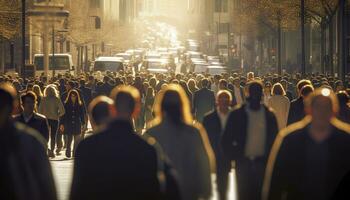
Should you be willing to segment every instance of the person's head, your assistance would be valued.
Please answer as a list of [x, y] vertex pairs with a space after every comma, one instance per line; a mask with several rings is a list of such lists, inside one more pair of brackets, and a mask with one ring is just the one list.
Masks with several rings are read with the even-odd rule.
[[282, 85], [283, 84], [277, 83], [275, 83], [272, 88], [271, 93], [272, 96], [279, 95], [285, 96], [286, 94], [286, 93]]
[[188, 80], [188, 84], [187, 84], [190, 90], [191, 89], [195, 89], [196, 87], [196, 81], [195, 80], [191, 78], [191, 79]]
[[141, 97], [139, 91], [134, 87], [132, 86], [122, 85], [117, 87], [116, 87], [112, 90], [111, 94], [111, 98], [114, 100], [114, 104], [116, 112], [116, 117], [120, 119], [130, 120], [133, 118], [137, 118], [139, 115], [141, 108]]
[[43, 96], [41, 89], [39, 85], [34, 85], [33, 87], [33, 91], [36, 95], [38, 98]]
[[[333, 91], [327, 88], [320, 88], [315, 90], [307, 99], [305, 105], [305, 110], [308, 115], [312, 118], [311, 122], [312, 126], [318, 129], [319, 130], [325, 129], [330, 126], [331, 120], [331, 119], [335, 117], [337, 114], [339, 110], [339, 105], [338, 100], [336, 96], [333, 92]], [[317, 137], [319, 136], [315, 135], [313, 135]]]
[[86, 83], [84, 79], [81, 79], [79, 82], [80, 86], [83, 87], [87, 84]]
[[76, 104], [77, 103], [78, 105], [82, 105], [81, 97], [80, 96], [78, 91], [74, 89], [73, 89], [69, 91], [66, 99], [65, 102], [66, 103]]
[[247, 80], [249, 81], [253, 81], [255, 77], [254, 76], [254, 72], [248, 72], [247, 75]]
[[179, 123], [192, 124], [193, 120], [190, 108], [190, 104], [187, 96], [185, 92], [181, 86], [174, 84], [170, 84], [159, 93], [156, 99], [154, 109], [156, 117], [155, 118], [155, 124], [162, 122], [164, 119], [168, 119], [174, 123]]
[[224, 90], [227, 89], [228, 85], [228, 83], [225, 79], [221, 79], [219, 82], [219, 88], [220, 90]]
[[73, 89], [74, 89], [74, 85], [75, 85], [73, 81], [68, 81], [66, 85], [64, 86], [66, 86], [66, 90], [69, 91]]
[[306, 99], [314, 90], [313, 86], [309, 85], [305, 85], [301, 88], [300, 92], [300, 96], [304, 99]]
[[49, 85], [45, 88], [44, 92], [44, 96], [47, 97], [57, 97], [58, 99], [59, 94], [58, 96], [58, 92], [55, 86], [53, 85]]
[[260, 107], [261, 102], [263, 94], [263, 86], [261, 82], [259, 81], [252, 81], [248, 83], [247, 88], [247, 100], [249, 104], [252, 109], [259, 109]]
[[304, 80], [300, 80], [297, 84], [297, 91], [299, 95], [300, 97], [301, 95], [301, 89], [306, 85], [311, 85], [312, 87], [312, 84], [310, 80], [302, 79]]
[[271, 90], [272, 86], [271, 81], [270, 83], [269, 81], [264, 84], [264, 90], [263, 88], [265, 95], [270, 95], [271, 94]]
[[345, 89], [344, 86], [343, 82], [340, 80], [338, 80], [334, 83], [335, 87], [335, 92], [338, 92]]
[[26, 91], [32, 91], [33, 89], [33, 85], [34, 87], [33, 83], [28, 83], [26, 87]]
[[217, 93], [216, 98], [216, 103], [219, 111], [222, 112], [228, 112], [229, 108], [231, 105], [232, 100], [232, 96], [230, 92], [226, 90], [221, 90]]
[[96, 131], [98, 129], [106, 125], [111, 119], [115, 114], [115, 109], [113, 100], [111, 98], [104, 96], [99, 96], [92, 100], [88, 108], [90, 116], [92, 128]]
[[3, 128], [8, 122], [11, 117], [11, 114], [12, 112], [15, 108], [16, 104], [15, 102], [17, 98], [17, 93], [15, 88], [11, 85], [7, 83], [2, 83], [0, 86], [0, 97], [1, 101], [0, 106], [0, 128]]
[[234, 78], [233, 81], [233, 83], [236, 87], [240, 87], [240, 79], [238, 78]]
[[209, 80], [205, 78], [204, 77], [201, 81], [201, 84], [202, 88], [208, 88], [209, 86]]
[[21, 104], [23, 111], [24, 114], [31, 115], [34, 111], [36, 107], [36, 105], [37, 97], [35, 93], [31, 91], [30, 91], [28, 92], [27, 92], [21, 96]]

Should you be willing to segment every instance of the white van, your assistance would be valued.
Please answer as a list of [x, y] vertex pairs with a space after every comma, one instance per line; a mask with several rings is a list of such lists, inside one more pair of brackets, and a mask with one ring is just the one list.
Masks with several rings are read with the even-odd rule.
[[[68, 72], [69, 73], [74, 76], [75, 74], [75, 69], [73, 65], [72, 57], [71, 55], [66, 53], [61, 53], [63, 54], [54, 54], [54, 65], [53, 62], [53, 55], [49, 53], [49, 69], [48, 76], [52, 77], [54, 71], [55, 71], [55, 75], [60, 74], [64, 74]], [[40, 76], [43, 72], [44, 74], [44, 55], [42, 54], [35, 54], [34, 57], [35, 72], [35, 76]]]
[[124, 63], [123, 65], [124, 60], [122, 58], [118, 57], [99, 57], [95, 60], [93, 70], [95, 72], [99, 71], [104, 72], [108, 70], [109, 71], [114, 72], [118, 72], [122, 70], [125, 70]]

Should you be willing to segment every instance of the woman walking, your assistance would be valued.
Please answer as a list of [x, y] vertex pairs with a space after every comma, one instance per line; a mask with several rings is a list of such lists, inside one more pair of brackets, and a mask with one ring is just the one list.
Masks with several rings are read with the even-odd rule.
[[211, 169], [214, 169], [215, 165], [215, 159], [210, 145], [204, 129], [200, 125], [196, 126], [193, 125], [193, 118], [190, 111], [190, 105], [185, 92], [180, 85], [170, 84], [158, 94], [154, 108], [156, 116], [152, 123], [153, 127], [146, 132], [146, 135], [150, 135], [156, 139], [172, 163], [175, 169], [178, 173], [179, 184], [182, 197], [183, 200], [187, 200], [208, 199], [211, 194]]
[[273, 85], [272, 89], [271, 96], [268, 100], [268, 106], [272, 108], [274, 111], [277, 119], [279, 130], [286, 127], [287, 123], [288, 115], [289, 114], [290, 102], [282, 85], [279, 83], [277, 83]]
[[76, 147], [81, 140], [82, 138], [82, 127], [84, 127], [86, 122], [85, 117], [83, 105], [81, 98], [78, 92], [79, 91], [72, 89], [74, 90], [69, 91], [69, 92], [66, 99], [64, 103], [64, 105], [66, 112], [61, 119], [60, 126], [61, 133], [65, 134], [67, 136], [66, 153], [66, 157], [69, 158], [71, 157], [71, 145], [74, 138], [74, 142], [73, 155], [74, 155]]
[[[55, 150], [56, 138], [58, 130], [59, 120], [65, 113], [65, 109], [62, 102], [59, 97], [58, 92], [54, 86], [52, 85], [48, 85], [44, 91], [44, 97], [43, 97], [39, 106], [38, 112], [43, 115], [47, 118], [50, 128], [50, 148], [48, 153], [49, 157], [55, 157], [54, 150]], [[59, 154], [59, 151], [55, 153]]]

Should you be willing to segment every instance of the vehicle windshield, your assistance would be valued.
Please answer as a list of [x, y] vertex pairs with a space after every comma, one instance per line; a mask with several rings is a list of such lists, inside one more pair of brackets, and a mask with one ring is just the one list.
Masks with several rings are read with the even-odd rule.
[[116, 72], [122, 70], [123, 70], [123, 63], [121, 62], [105, 61], [95, 61], [94, 67], [94, 71], [105, 71], [107, 70]]
[[[70, 66], [69, 57], [67, 56], [54, 56], [54, 60], [52, 56], [50, 56], [49, 59], [49, 70], [70, 70]], [[36, 66], [36, 70], [44, 70], [44, 60], [43, 56], [35, 56], [34, 61], [34, 65]]]

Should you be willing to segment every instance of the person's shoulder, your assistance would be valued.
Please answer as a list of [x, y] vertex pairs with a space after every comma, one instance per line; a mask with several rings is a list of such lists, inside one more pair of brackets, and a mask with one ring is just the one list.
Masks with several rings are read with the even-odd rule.
[[41, 145], [44, 147], [46, 143], [45, 139], [34, 129], [29, 127], [22, 123], [18, 122], [17, 121], [14, 125], [17, 135], [23, 142], [32, 144]]
[[212, 111], [207, 112], [204, 117], [204, 119], [209, 119], [213, 118], [217, 116], [217, 111], [216, 110], [212, 110]]
[[18, 121], [21, 120], [22, 115], [21, 114], [17, 114], [12, 117], [14, 121]]
[[39, 113], [33, 113], [33, 117], [38, 120], [42, 121], [46, 121], [47, 120], [46, 116], [43, 115]]
[[338, 134], [349, 139], [350, 139], [350, 125], [336, 118], [333, 118], [331, 121], [332, 125], [337, 129], [337, 134]]
[[306, 134], [306, 129], [309, 124], [310, 124], [311, 120], [311, 118], [310, 117], [306, 117], [300, 121], [294, 123], [281, 130], [278, 134], [282, 139], [287, 140], [292, 140], [295, 138], [297, 138]]

